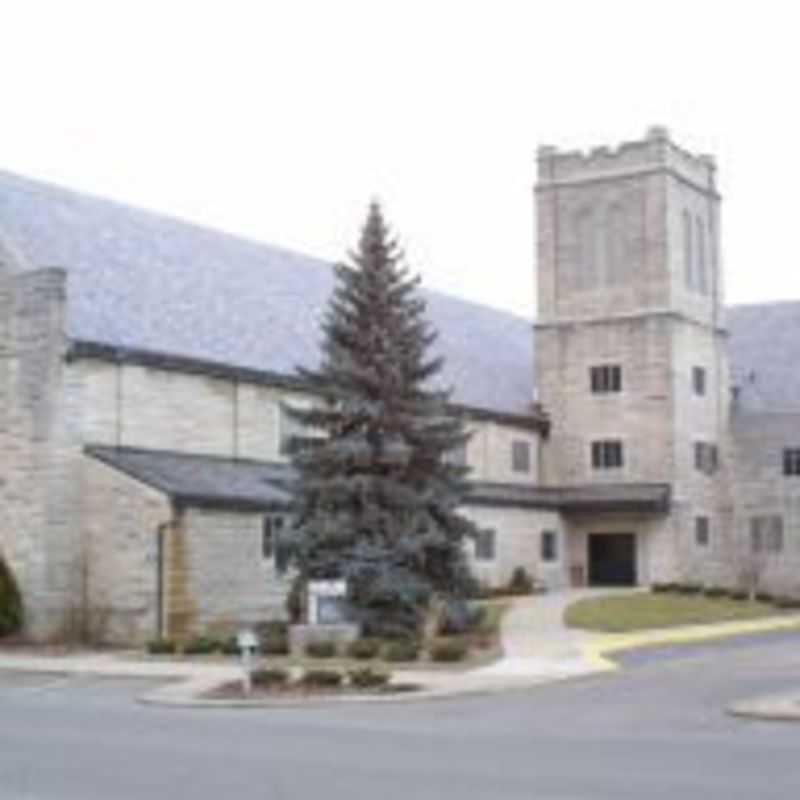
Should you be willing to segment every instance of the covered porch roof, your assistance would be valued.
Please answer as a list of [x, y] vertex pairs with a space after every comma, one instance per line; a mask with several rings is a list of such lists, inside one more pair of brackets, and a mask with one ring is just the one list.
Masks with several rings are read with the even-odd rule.
[[666, 513], [670, 504], [670, 485], [663, 483], [640, 483], [588, 484], [572, 486], [535, 486], [492, 483], [476, 483], [471, 485], [471, 489], [465, 501], [468, 504], [555, 510], [564, 513], [611, 511]]

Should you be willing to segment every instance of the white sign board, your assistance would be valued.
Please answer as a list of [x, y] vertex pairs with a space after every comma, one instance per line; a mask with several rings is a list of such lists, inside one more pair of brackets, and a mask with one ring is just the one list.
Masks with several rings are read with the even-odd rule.
[[345, 580], [331, 580], [323, 581], [310, 581], [308, 585], [308, 623], [313, 625], [336, 624], [345, 622], [345, 615], [344, 606], [347, 594], [347, 584]]

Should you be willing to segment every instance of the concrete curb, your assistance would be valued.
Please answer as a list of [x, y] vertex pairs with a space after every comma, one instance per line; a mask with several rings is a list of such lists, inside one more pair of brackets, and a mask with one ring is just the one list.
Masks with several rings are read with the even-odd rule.
[[596, 667], [597, 671], [614, 671], [620, 669], [620, 665], [609, 656], [615, 653], [642, 648], [699, 643], [751, 634], [766, 633], [784, 630], [800, 630], [800, 614], [793, 614], [747, 621], [657, 629], [627, 634], [597, 634], [583, 648], [584, 658]]
[[767, 696], [739, 702], [732, 704], [726, 708], [726, 713], [732, 716], [759, 720], [770, 721], [800, 722], [800, 690], [789, 694]]

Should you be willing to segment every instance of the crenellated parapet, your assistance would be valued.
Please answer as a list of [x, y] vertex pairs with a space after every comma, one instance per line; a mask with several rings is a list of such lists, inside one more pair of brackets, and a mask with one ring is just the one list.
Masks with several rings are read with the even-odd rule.
[[547, 145], [539, 147], [537, 152], [538, 172], [537, 191], [545, 191], [553, 187], [572, 185], [596, 181], [617, 180], [625, 175], [640, 176], [655, 172], [667, 172], [701, 190], [716, 196], [716, 164], [712, 155], [694, 154], [672, 142], [666, 127], [654, 126], [649, 129], [643, 139], [621, 143], [617, 147], [600, 146], [585, 150], [563, 150]]

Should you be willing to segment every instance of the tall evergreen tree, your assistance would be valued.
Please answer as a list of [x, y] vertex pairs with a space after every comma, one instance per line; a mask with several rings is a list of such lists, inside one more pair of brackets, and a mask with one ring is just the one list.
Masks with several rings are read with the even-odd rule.
[[446, 457], [468, 440], [462, 420], [448, 410], [449, 393], [431, 385], [442, 369], [442, 360], [428, 353], [437, 336], [425, 318], [426, 305], [417, 292], [419, 278], [410, 276], [397, 242], [391, 237], [378, 204], [372, 202], [356, 251], [350, 254], [352, 264], [336, 266], [336, 286], [324, 320], [321, 364], [317, 370], [300, 370], [301, 376], [320, 399], [311, 409], [288, 411], [303, 426], [324, 434], [314, 446], [299, 447], [294, 451], [296, 523], [288, 546], [302, 579], [346, 578], [350, 603], [369, 632], [387, 634], [418, 630], [432, 597], [451, 601], [463, 597], [470, 579], [463, 546], [465, 537], [474, 535], [473, 525], [456, 511], [465, 490], [465, 469]]

